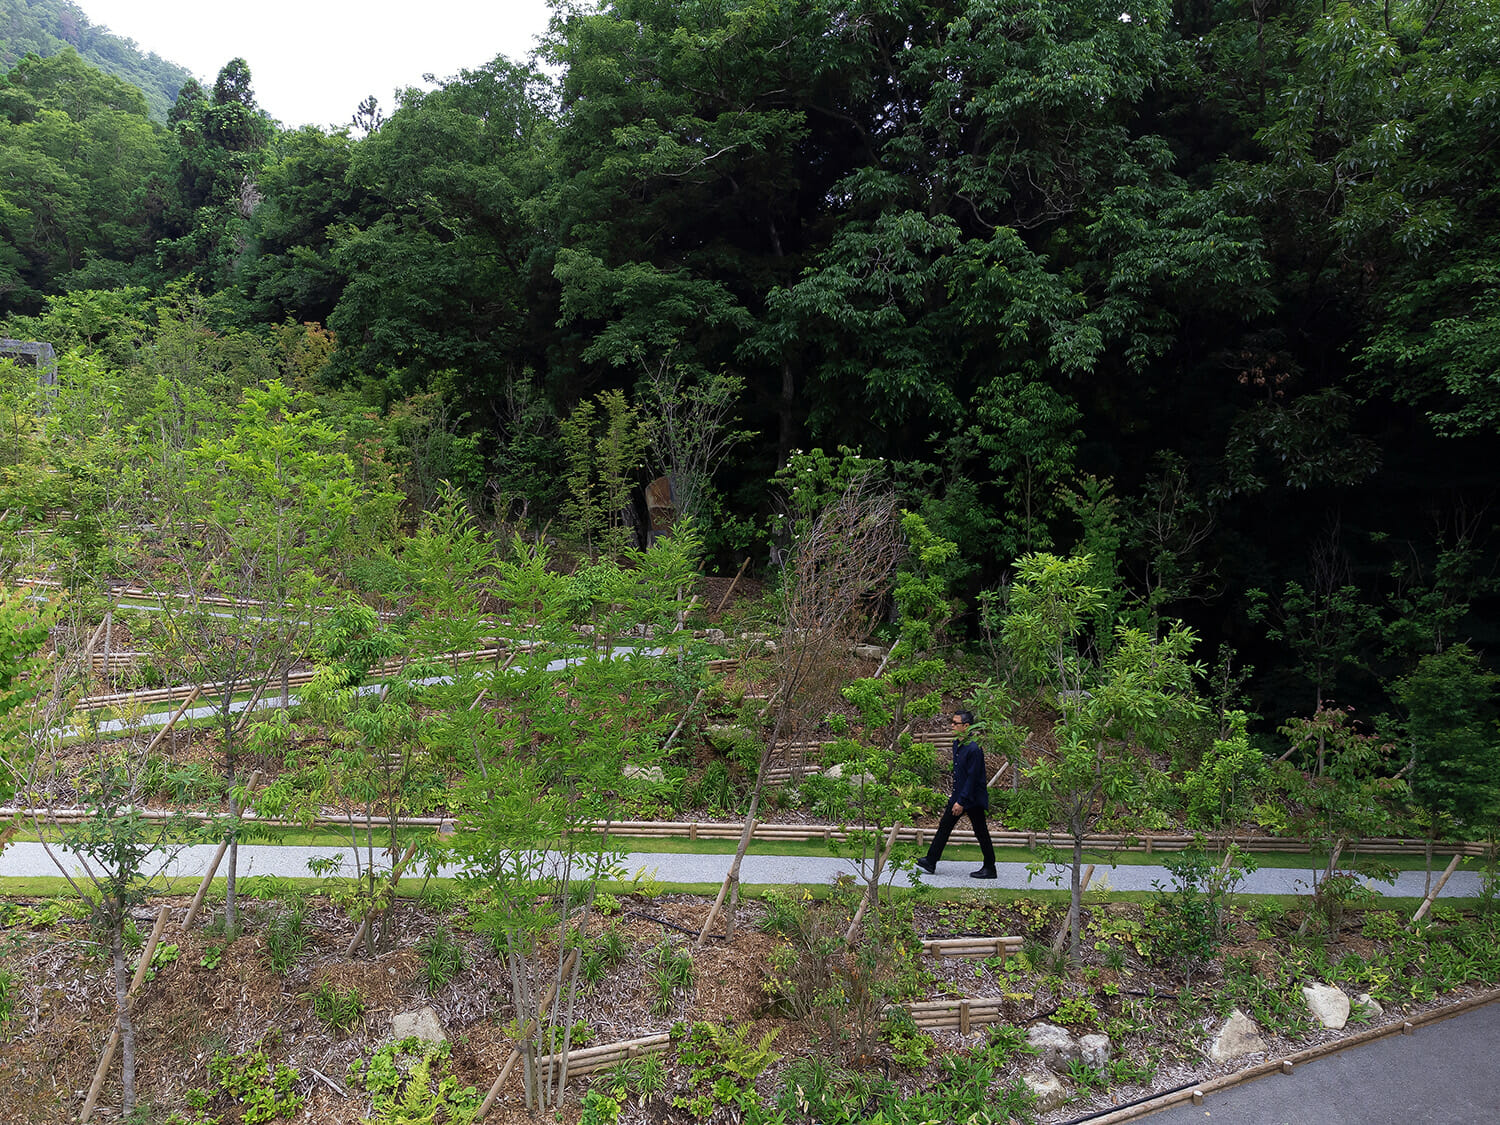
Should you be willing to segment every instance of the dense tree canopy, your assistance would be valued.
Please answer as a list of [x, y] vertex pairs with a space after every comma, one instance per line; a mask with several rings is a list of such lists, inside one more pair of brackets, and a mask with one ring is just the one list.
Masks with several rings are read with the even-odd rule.
[[[165, 129], [147, 119], [146, 100], [73, 54], [17, 60], [0, 87], [0, 309], [14, 316], [9, 332], [75, 344], [129, 366], [136, 345], [98, 319], [123, 294], [184, 281], [202, 294], [202, 315], [223, 338], [265, 340], [290, 374], [383, 412], [416, 507], [440, 478], [480, 494], [488, 487], [497, 517], [554, 515], [565, 456], [563, 419], [603, 392], [624, 392], [649, 420], [671, 387], [677, 404], [732, 397], [714, 417], [749, 434], [702, 488], [694, 485], [706, 545], [725, 561], [735, 551], [763, 551], [774, 506], [770, 478], [799, 448], [845, 448], [887, 461], [890, 479], [959, 552], [951, 567], [969, 595], [1012, 579], [1010, 561], [1029, 552], [1087, 550], [1112, 614], [1154, 629], [1164, 612], [1229, 646], [1223, 683], [1248, 661], [1262, 728], [1329, 698], [1377, 713], [1392, 702], [1383, 686], [1447, 643], [1493, 644], [1494, 519], [1486, 508], [1499, 484], [1486, 441], [1500, 416], [1500, 243], [1496, 243], [1500, 0], [1296, 0], [1250, 5], [1152, 0], [1128, 8], [1092, 0], [611, 0], [601, 5], [560, 3], [537, 60], [500, 59], [427, 90], [406, 90], [388, 116], [371, 99], [347, 129], [279, 131], [255, 103], [252, 74], [242, 59], [178, 94]], [[161, 306], [138, 294], [135, 339], [155, 330]]]

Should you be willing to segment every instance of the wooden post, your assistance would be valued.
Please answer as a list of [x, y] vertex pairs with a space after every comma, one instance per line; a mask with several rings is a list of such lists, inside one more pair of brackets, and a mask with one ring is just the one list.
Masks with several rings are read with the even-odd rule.
[[[202, 879], [200, 885], [183, 923], [183, 930], [188, 931], [201, 908], [210, 884], [229, 845], [229, 838], [227, 833], [225, 839], [221, 842], [209, 867]], [[246, 786], [247, 797], [258, 785], [262, 771], [256, 770], [252, 774]]]
[[686, 708], [681, 718], [662, 748], [663, 753], [670, 748], [685, 725], [693, 710], [706, 692], [707, 688], [700, 688], [691, 704]]
[[[575, 948], [565, 961], [557, 977], [549, 988], [542, 1000], [536, 1017], [529, 1019], [517, 1039], [524, 1039], [529, 1036], [537, 1021], [545, 1017], [547, 1011], [556, 996], [561, 980], [567, 977], [578, 954]], [[475, 1116], [474, 1121], [482, 1120], [498, 1097], [501, 1087], [520, 1056], [519, 1042], [511, 1051], [500, 1072]]]
[[[102, 1055], [79, 1117], [80, 1125], [89, 1121], [120, 1040], [118, 1019]], [[159, 909], [153, 930], [143, 950], [142, 956], [126, 996], [127, 1006], [131, 1003], [135, 994], [143, 984], [158, 942], [166, 924], [170, 908], [164, 904]]]
[[1441, 890], [1456, 869], [1461, 859], [1461, 854], [1455, 853], [1447, 867], [1435, 885], [1414, 914], [1411, 920], [1412, 925], [1421, 920], [1429, 910]]
[[1009, 768], [1010, 763], [1007, 761], [1002, 763], [1000, 767], [990, 779], [988, 783], [988, 787], [994, 787], [999, 781]]

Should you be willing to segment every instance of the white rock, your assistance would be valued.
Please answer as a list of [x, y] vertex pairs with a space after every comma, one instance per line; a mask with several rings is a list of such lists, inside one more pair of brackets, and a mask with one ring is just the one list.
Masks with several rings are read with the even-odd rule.
[[887, 650], [881, 646], [870, 644], [859, 644], [852, 647], [851, 651], [853, 655], [860, 659], [871, 660], [881, 660], [886, 656]]
[[1264, 1052], [1265, 1044], [1257, 1024], [1236, 1007], [1230, 1014], [1209, 1048], [1209, 1058], [1215, 1062], [1226, 1062], [1246, 1055]]
[[1032, 1109], [1038, 1114], [1044, 1114], [1062, 1106], [1067, 1101], [1067, 1093], [1060, 1079], [1052, 1074], [1047, 1073], [1039, 1075], [1026, 1075], [1024, 1080], [1036, 1099]]
[[641, 767], [629, 764], [625, 764], [622, 769], [622, 776], [627, 779], [639, 779], [658, 784], [665, 783], [665, 777], [662, 768], [657, 765], [646, 767]]
[[447, 1038], [446, 1033], [436, 1012], [431, 1006], [425, 1006], [419, 1009], [394, 1015], [392, 1019], [392, 1037], [397, 1041], [412, 1037], [429, 1042], [444, 1042]]
[[1353, 1004], [1360, 1009], [1361, 1013], [1371, 1019], [1377, 1019], [1384, 1015], [1384, 1008], [1367, 993], [1360, 993], [1353, 998]]
[[1344, 1027], [1347, 1022], [1351, 1008], [1349, 997], [1338, 988], [1320, 983], [1311, 983], [1302, 987], [1302, 994], [1311, 1013], [1323, 1027], [1336, 1030]]
[[727, 638], [725, 633], [722, 629], [714, 628], [709, 628], [704, 631], [704, 638], [708, 644], [721, 645], [725, 644]]
[[1066, 1069], [1069, 1063], [1081, 1057], [1080, 1044], [1065, 1028], [1047, 1023], [1038, 1023], [1028, 1030], [1027, 1041], [1038, 1053], [1041, 1062], [1051, 1070], [1058, 1071]]
[[1112, 1052], [1112, 1045], [1107, 1035], [1095, 1033], [1085, 1035], [1079, 1038], [1080, 1056], [1083, 1063], [1093, 1069], [1100, 1069], [1109, 1062]]

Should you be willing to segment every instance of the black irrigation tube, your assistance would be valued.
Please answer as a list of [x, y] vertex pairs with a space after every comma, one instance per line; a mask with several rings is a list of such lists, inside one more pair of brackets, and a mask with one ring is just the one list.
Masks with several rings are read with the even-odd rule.
[[1194, 1088], [1200, 1083], [1189, 1082], [1182, 1085], [1146, 1094], [1130, 1101], [1100, 1109], [1062, 1123], [1062, 1125], [1080, 1125], [1098, 1118], [1137, 1106], [1161, 1097], [1167, 1096]]
[[[662, 926], [671, 928], [688, 935], [697, 937], [698, 931], [684, 927], [666, 919], [647, 914], [641, 911], [630, 910], [622, 912], [623, 916], [634, 917], [658, 924]], [[717, 937], [721, 935], [710, 935]]]

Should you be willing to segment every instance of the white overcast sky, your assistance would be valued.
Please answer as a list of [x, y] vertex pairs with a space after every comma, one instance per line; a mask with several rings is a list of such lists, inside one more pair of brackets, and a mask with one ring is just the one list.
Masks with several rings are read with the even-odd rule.
[[387, 116], [395, 106], [394, 90], [423, 85], [422, 76], [428, 72], [440, 79], [483, 65], [501, 53], [518, 62], [527, 56], [549, 21], [548, 0], [254, 0], [234, 4], [201, 0], [75, 0], [92, 22], [136, 43], [139, 48], [185, 67], [208, 87], [226, 61], [243, 56], [250, 66], [257, 103], [286, 127], [347, 125], [360, 101], [374, 93]]

